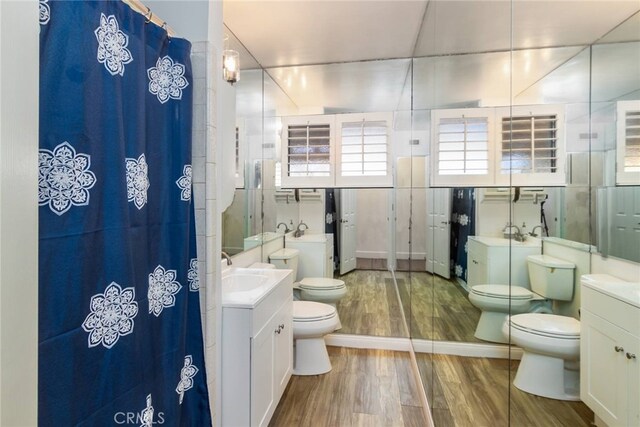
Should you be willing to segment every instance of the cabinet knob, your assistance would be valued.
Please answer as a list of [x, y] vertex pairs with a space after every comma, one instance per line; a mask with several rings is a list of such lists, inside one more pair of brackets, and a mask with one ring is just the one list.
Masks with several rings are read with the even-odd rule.
[[280, 324], [279, 327], [280, 331], [281, 330], [285, 328], [285, 325], [284, 324]]
[[473, 260], [471, 261], [475, 264], [477, 264], [479, 263], [475, 260]]
[[634, 354], [628, 353], [627, 351], [626, 355], [627, 359], [631, 360], [632, 359], [636, 359], [636, 355]]
[[620, 346], [615, 346], [614, 348], [616, 352], [624, 352], [624, 348]]
[[279, 328], [275, 330], [274, 333], [279, 334], [281, 333], [281, 328]]

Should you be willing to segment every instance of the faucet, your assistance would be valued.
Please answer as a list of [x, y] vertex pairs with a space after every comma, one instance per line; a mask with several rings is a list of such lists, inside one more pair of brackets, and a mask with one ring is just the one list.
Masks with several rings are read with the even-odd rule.
[[513, 227], [518, 231], [514, 234], [514, 240], [518, 242], [524, 242], [526, 239], [526, 235], [522, 234], [521, 229], [517, 226], [515, 224], [510, 226]]
[[542, 229], [541, 230], [541, 234], [543, 229], [542, 225], [536, 225], [529, 233], [530, 236], [533, 237], [537, 237], [537, 233], [536, 235], [535, 231], [538, 228]]
[[226, 252], [222, 251], [221, 250], [221, 254], [222, 258], [226, 259], [227, 266], [228, 266], [232, 265], [232, 261], [230, 257]]
[[[307, 231], [308, 227], [304, 222], [300, 221], [299, 225], [298, 225], [296, 230], [293, 236], [297, 238], [303, 236], [306, 229]], [[304, 225], [305, 229], [301, 229], [301, 225], [302, 226]]]
[[276, 232], [279, 229], [280, 225], [285, 225], [285, 234], [291, 231], [288, 227], [288, 225], [284, 222], [280, 222], [276, 227]]

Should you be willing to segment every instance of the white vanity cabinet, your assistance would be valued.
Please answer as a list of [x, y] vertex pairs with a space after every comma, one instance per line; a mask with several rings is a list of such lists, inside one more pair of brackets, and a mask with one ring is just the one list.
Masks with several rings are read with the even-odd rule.
[[511, 241], [507, 239], [491, 237], [469, 236], [468, 241], [467, 282], [468, 286], [483, 284], [498, 284], [509, 285], [509, 262], [511, 258], [511, 284], [530, 289], [527, 264], [527, 255], [541, 254], [541, 244], [539, 239], [530, 239], [524, 242]]
[[615, 297], [615, 285], [610, 285], [604, 294], [603, 288], [592, 286], [582, 281], [581, 317], [581, 343], [580, 362], [581, 400], [594, 411], [595, 415], [610, 427], [617, 426], [640, 426], [640, 303], [636, 305]]
[[307, 234], [298, 238], [287, 236], [284, 247], [297, 249], [299, 252], [297, 281], [301, 280], [306, 277], [326, 277], [333, 278], [334, 266], [334, 262], [333, 255], [334, 251], [333, 240], [333, 234]]
[[292, 279], [290, 270], [288, 279], [275, 286], [264, 298], [252, 307], [240, 305], [226, 306], [223, 301], [222, 329], [222, 426], [267, 426], [284, 391], [291, 376], [293, 367], [292, 302]]

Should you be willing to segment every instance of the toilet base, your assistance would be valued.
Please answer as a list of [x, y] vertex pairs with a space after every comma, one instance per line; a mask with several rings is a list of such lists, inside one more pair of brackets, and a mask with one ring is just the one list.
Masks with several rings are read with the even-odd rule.
[[559, 400], [570, 401], [579, 401], [579, 371], [575, 368], [574, 364], [566, 363], [569, 369], [565, 368], [565, 361], [562, 359], [529, 352], [525, 351], [517, 371], [515, 379], [513, 383], [515, 387], [525, 392], [543, 397]]
[[478, 322], [474, 336], [480, 340], [501, 343], [508, 343], [508, 339], [502, 334], [502, 326], [508, 315], [505, 313], [486, 311], [482, 311], [480, 318]]
[[294, 348], [294, 365], [293, 374], [302, 376], [309, 375], [319, 375], [329, 372], [332, 368], [329, 357], [323, 337], [317, 337], [313, 338], [296, 338]]

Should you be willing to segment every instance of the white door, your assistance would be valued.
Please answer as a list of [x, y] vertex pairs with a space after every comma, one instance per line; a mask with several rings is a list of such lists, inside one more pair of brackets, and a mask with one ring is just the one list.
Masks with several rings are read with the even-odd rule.
[[451, 189], [447, 188], [431, 188], [427, 190], [427, 240], [426, 249], [427, 255], [426, 266], [426, 270], [446, 278], [450, 278], [450, 226], [451, 204]]
[[356, 190], [352, 189], [340, 189], [340, 198], [338, 211], [339, 221], [339, 241], [340, 273], [341, 275], [353, 270], [356, 268], [356, 243], [357, 239], [356, 218]]

